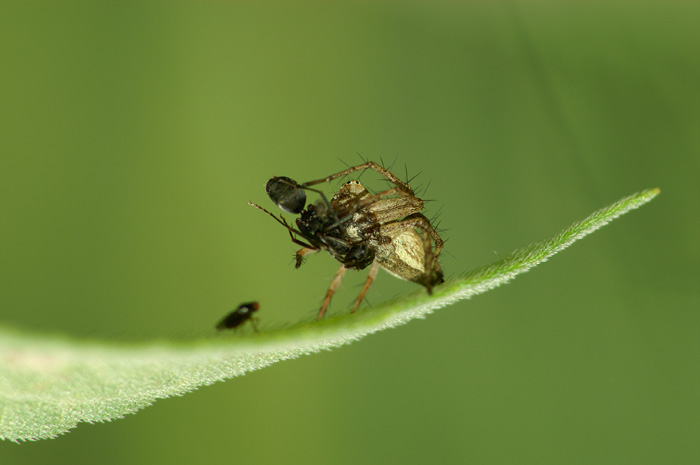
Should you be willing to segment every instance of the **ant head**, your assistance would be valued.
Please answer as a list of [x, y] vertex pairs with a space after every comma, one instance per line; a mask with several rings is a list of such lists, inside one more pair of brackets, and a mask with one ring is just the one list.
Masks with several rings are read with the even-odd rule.
[[266, 191], [271, 200], [281, 209], [286, 212], [294, 214], [300, 214], [306, 205], [306, 194], [304, 189], [295, 181], [287, 177], [273, 177], [267, 182]]

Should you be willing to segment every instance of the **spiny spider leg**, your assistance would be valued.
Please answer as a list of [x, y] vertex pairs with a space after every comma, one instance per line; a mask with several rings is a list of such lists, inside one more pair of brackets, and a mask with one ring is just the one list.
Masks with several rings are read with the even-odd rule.
[[[442, 282], [442, 272], [437, 264], [437, 259], [443, 247], [444, 243], [425, 216], [420, 213], [415, 213], [402, 220], [386, 224], [385, 227], [385, 234], [390, 235], [395, 231], [400, 231], [409, 228], [420, 229], [422, 232], [421, 237], [423, 241], [423, 248], [425, 252], [425, 272], [423, 275], [421, 284], [427, 289], [429, 294], [432, 294], [433, 278], [432, 273], [436, 269], [435, 284]], [[435, 251], [431, 246], [430, 241], [431, 237], [435, 246]]]
[[416, 198], [420, 203], [416, 206], [418, 207], [416, 211], [420, 211], [422, 208], [422, 201], [404, 190], [400, 188], [392, 188], [372, 195], [372, 194], [363, 197], [353, 203], [352, 208], [350, 208], [349, 212], [341, 212], [344, 213], [340, 217], [337, 222], [333, 224], [327, 229], [331, 229], [340, 225], [351, 219], [356, 212], [377, 202], [386, 197], [397, 195], [408, 198]]
[[302, 184], [302, 187], [305, 187], [326, 182], [329, 182], [340, 177], [345, 176], [351, 173], [367, 169], [371, 169], [379, 173], [396, 185], [396, 186], [413, 195], [413, 189], [406, 183], [385, 168], [374, 162], [370, 161], [347, 169], [318, 180], [310, 181]]
[[363, 300], [367, 292], [375, 279], [380, 266], [379, 262], [375, 259], [370, 269], [366, 280], [361, 291], [356, 300], [351, 313], [355, 313], [355, 312]]
[[[432, 277], [433, 270], [437, 270], [436, 280], [436, 284], [443, 282], [442, 272], [437, 263], [437, 259], [443, 247], [444, 242], [435, 230], [430, 222], [422, 213], [417, 213], [409, 216], [405, 221], [405, 224], [411, 224], [415, 227], [423, 231], [422, 237], [424, 242], [426, 269], [423, 280], [423, 284], [427, 289], [429, 294], [432, 294], [433, 276]], [[435, 249], [431, 248], [429, 235], [435, 245]]]
[[320, 310], [317, 318], [318, 320], [322, 319], [330, 303], [332, 297], [339, 286], [345, 273], [347, 270], [344, 265], [341, 265], [331, 283], [324, 299]]
[[[331, 212], [335, 221], [324, 229], [327, 231], [337, 227], [351, 218], [353, 214], [368, 205], [384, 197], [392, 195], [397, 195], [407, 197], [414, 197], [413, 189], [406, 183], [385, 168], [372, 161], [368, 161], [360, 165], [355, 166], [331, 175], [324, 178], [311, 181], [300, 184], [296, 183], [292, 184], [288, 181], [280, 178], [279, 181], [301, 188], [315, 192], [320, 195], [329, 212]], [[332, 208], [325, 195], [320, 190], [314, 189], [309, 186], [331, 181], [349, 174], [368, 169], [372, 169], [380, 174], [398, 187], [396, 187], [364, 198], [356, 203], [351, 210], [339, 218], [336, 211]]]

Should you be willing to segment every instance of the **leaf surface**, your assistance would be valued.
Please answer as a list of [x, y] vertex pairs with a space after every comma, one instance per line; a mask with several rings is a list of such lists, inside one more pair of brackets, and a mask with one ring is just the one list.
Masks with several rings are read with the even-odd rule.
[[421, 290], [407, 296], [350, 314], [244, 337], [207, 339], [180, 342], [118, 343], [86, 341], [20, 332], [0, 328], [0, 438], [15, 441], [44, 439], [58, 436], [81, 422], [101, 422], [116, 419], [150, 405], [157, 399], [184, 394], [195, 389], [285, 360], [350, 343], [372, 333], [403, 324], [414, 318], [422, 318], [437, 309], [484, 292], [503, 284], [540, 263], [621, 215], [646, 203], [660, 193], [657, 188], [632, 195], [596, 212], [550, 239], [518, 251], [494, 263], [457, 277], [436, 288], [431, 296]]

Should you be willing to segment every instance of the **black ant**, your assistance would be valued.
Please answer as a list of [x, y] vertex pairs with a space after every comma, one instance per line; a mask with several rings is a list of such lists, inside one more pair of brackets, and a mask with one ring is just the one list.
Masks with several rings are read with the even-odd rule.
[[[309, 183], [302, 186], [295, 181], [287, 177], [272, 177], [265, 186], [269, 197], [278, 207], [287, 212], [301, 215], [296, 221], [297, 229], [292, 228], [284, 218], [280, 219], [256, 204], [252, 204], [270, 215], [288, 229], [293, 242], [303, 247], [296, 255], [296, 269], [302, 265], [304, 256], [315, 251], [326, 250], [347, 268], [361, 270], [370, 265], [374, 259], [374, 253], [365, 243], [349, 241], [342, 226], [347, 222], [347, 218], [343, 221], [338, 217], [339, 211], [335, 211], [322, 192], [317, 190], [306, 187]], [[322, 198], [314, 204], [306, 205], [306, 198], [305, 189], [317, 192]], [[306, 242], [296, 238], [294, 234], [304, 239]]]

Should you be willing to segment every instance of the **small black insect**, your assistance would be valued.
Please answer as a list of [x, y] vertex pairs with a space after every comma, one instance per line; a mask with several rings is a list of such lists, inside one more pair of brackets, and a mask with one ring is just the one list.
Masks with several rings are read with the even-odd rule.
[[257, 332], [256, 320], [253, 316], [253, 312], [259, 311], [259, 302], [250, 302], [242, 304], [236, 309], [231, 312], [216, 325], [217, 330], [232, 329], [236, 329], [247, 321], [250, 321], [255, 331]]

